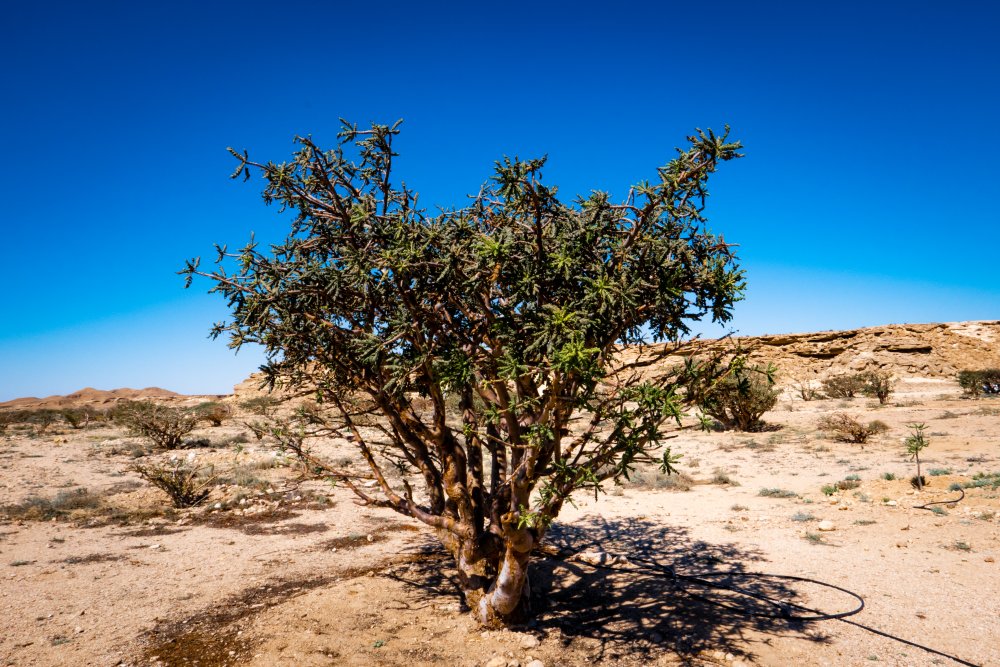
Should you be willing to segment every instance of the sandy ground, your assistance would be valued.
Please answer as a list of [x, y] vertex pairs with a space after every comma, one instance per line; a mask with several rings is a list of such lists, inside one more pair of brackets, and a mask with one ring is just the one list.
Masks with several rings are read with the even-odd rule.
[[[393, 512], [358, 507], [348, 490], [298, 479], [297, 467], [254, 438], [234, 449], [242, 429], [233, 423], [196, 432], [218, 446], [194, 450], [197, 464], [213, 465], [221, 484], [203, 508], [170, 511], [165, 496], [127, 470], [142, 442], [107, 427], [0, 436], [0, 555], [0, 665], [527, 665], [535, 659], [545, 665], [899, 665], [1000, 664], [1000, 489], [968, 488], [965, 500], [934, 513], [913, 506], [957, 496], [948, 486], [971, 481], [975, 473], [1000, 473], [1000, 399], [963, 400], [956, 384], [942, 380], [902, 381], [889, 405], [880, 407], [865, 399], [804, 401], [789, 393], [766, 418], [774, 429], [757, 434], [682, 432], [671, 444], [691, 482], [679, 484], [648, 469], [598, 499], [581, 494], [552, 531], [553, 556], [539, 557], [534, 574], [537, 619], [518, 631], [483, 631], [471, 622], [452, 583], [450, 566], [427, 531]], [[833, 441], [816, 429], [819, 415], [837, 410], [886, 422], [892, 429], [864, 447]], [[915, 471], [900, 445], [911, 422], [926, 422], [931, 444], [923, 457], [929, 487], [918, 495], [906, 481]], [[795, 603], [834, 614], [857, 604], [847, 593], [804, 581], [750, 575], [768, 573], [820, 580], [861, 595], [866, 608], [846, 620], [802, 621], [785, 617]], [[646, 560], [672, 565], [679, 578], [659, 572], [595, 569], [572, 554], [597, 551], [625, 558], [623, 569]], [[704, 584], [709, 580], [787, 603], [780, 606]], [[860, 485], [826, 495], [821, 488], [858, 475]], [[346, 455], [346, 443], [326, 443], [326, 456]]]

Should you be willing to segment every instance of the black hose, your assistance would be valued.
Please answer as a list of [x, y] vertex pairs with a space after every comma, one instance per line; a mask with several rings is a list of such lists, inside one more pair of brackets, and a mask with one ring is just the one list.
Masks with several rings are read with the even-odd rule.
[[[627, 572], [645, 571], [663, 575], [677, 582], [690, 582], [709, 588], [729, 591], [765, 602], [779, 609], [781, 613], [771, 614], [763, 613], [708, 598], [683, 589], [688, 596], [717, 606], [741, 612], [750, 617], [765, 618], [778, 618], [799, 622], [811, 622], [827, 620], [837, 620], [881, 636], [950, 660], [967, 667], [981, 667], [976, 664], [943, 652], [862, 624], [848, 619], [864, 610], [865, 601], [859, 594], [839, 586], [811, 578], [791, 575], [745, 572], [710, 572], [695, 574], [681, 574], [671, 565], [665, 565], [654, 560], [631, 557], [626, 560], [631, 567], [612, 564], [600, 564], [580, 560], [574, 561], [598, 569]], [[858, 601], [857, 606], [847, 611], [830, 613], [790, 602], [774, 600], [765, 595], [739, 587], [710, 581], [705, 578], [718, 576], [776, 579], [809, 583], [842, 592]], [[810, 612], [812, 615], [797, 615], [790, 612], [790, 608]], [[958, 500], [941, 502], [957, 502], [964, 497], [964, 491]], [[931, 505], [940, 503], [927, 503]]]
[[958, 498], [952, 500], [938, 501], [927, 503], [922, 505], [914, 506], [913, 509], [927, 509], [931, 506], [935, 505], [948, 504], [953, 504], [959, 502], [965, 498], [965, 492], [963, 487], [959, 489], [960, 495]]

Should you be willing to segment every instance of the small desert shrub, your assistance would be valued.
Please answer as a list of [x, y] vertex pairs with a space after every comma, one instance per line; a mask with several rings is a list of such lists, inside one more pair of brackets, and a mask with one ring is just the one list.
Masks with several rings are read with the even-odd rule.
[[975, 371], [971, 370], [963, 370], [958, 373], [958, 381], [964, 393], [970, 396], [976, 397], [982, 394], [1000, 394], [1000, 369], [995, 368]]
[[7, 411], [1, 414], [3, 415], [2, 421], [3, 425], [0, 429], [0, 431], [5, 430], [7, 425], [20, 424], [33, 428], [34, 434], [39, 435], [43, 434], [52, 425], [60, 420], [60, 412], [50, 409], [26, 409], [24, 410]]
[[694, 482], [691, 477], [682, 473], [668, 474], [656, 469], [637, 469], [630, 475], [627, 483], [637, 488], [688, 491]]
[[168, 464], [133, 465], [131, 469], [144, 479], [169, 495], [175, 508], [185, 508], [199, 505], [207, 499], [210, 493], [209, 486], [213, 480], [203, 475], [202, 471], [181, 460], [175, 460]]
[[744, 512], [750, 510], [747, 506], [739, 504], [735, 504], [730, 507], [731, 511], [738, 512]]
[[933, 468], [928, 471], [929, 476], [940, 476], [949, 475], [953, 472], [949, 469], [937, 468]]
[[730, 474], [723, 470], [717, 468], [714, 472], [710, 482], [713, 484], [735, 486], [740, 486], [740, 484], [730, 476]]
[[223, 421], [231, 416], [231, 408], [227, 405], [217, 402], [204, 402], [195, 407], [192, 411], [196, 419], [200, 421], [208, 421], [212, 426], [217, 427], [221, 425]]
[[281, 402], [274, 397], [265, 395], [253, 398], [240, 402], [239, 406], [250, 413], [262, 416], [268, 416]]
[[741, 366], [720, 381], [708, 391], [703, 404], [704, 411], [727, 428], [742, 431], [760, 431], [764, 424], [760, 417], [776, 405], [779, 393], [774, 387], [773, 374], [775, 369], [756, 366]]
[[271, 425], [265, 422], [257, 420], [252, 420], [254, 421], [242, 422], [243, 425], [251, 431], [258, 442], [262, 441], [265, 436], [270, 434], [272, 427]]
[[917, 489], [921, 489], [928, 484], [926, 477], [922, 475], [915, 475], [910, 478], [909, 482], [912, 486]]
[[822, 381], [823, 391], [831, 398], [836, 398], [840, 399], [849, 398], [853, 398], [864, 390], [865, 380], [861, 374], [840, 374], [828, 378]]
[[38, 496], [31, 496], [18, 504], [4, 507], [2, 512], [10, 519], [37, 520], [49, 520], [55, 518], [64, 518], [74, 511], [81, 510], [96, 509], [104, 503], [101, 497], [91, 493], [85, 487], [61, 491], [52, 498], [45, 498]]
[[893, 377], [890, 373], [882, 371], [871, 371], [863, 374], [864, 384], [862, 391], [866, 396], [878, 399], [880, 405], [886, 405], [894, 389]]
[[817, 520], [815, 516], [810, 513], [796, 512], [791, 518], [792, 521], [799, 522], [809, 522]]
[[896, 475], [894, 473], [890, 472], [886, 472], [882, 474], [882, 479], [888, 481], [892, 481], [897, 479]]
[[67, 408], [60, 411], [60, 416], [74, 429], [80, 429], [86, 427], [90, 422], [96, 418], [98, 412], [92, 408], [87, 407], [81, 408]]
[[972, 481], [964, 484], [964, 488], [984, 488], [988, 487], [994, 490], [1000, 487], [1000, 472], [986, 473], [981, 472], [975, 474], [972, 479]]
[[813, 388], [810, 381], [801, 381], [795, 384], [796, 391], [798, 392], [803, 401], [810, 401], [823, 398], [825, 396], [818, 389]]
[[858, 488], [861, 484], [860, 479], [852, 479], [849, 477], [836, 483], [836, 488], [839, 490], [849, 490]]
[[797, 493], [787, 490], [779, 488], [762, 488], [757, 495], [764, 497], [779, 498], [794, 498], [799, 497]]
[[854, 525], [863, 526], [873, 525], [876, 524], [876, 520], [866, 519], [858, 519], [853, 522]]
[[873, 436], [886, 432], [890, 428], [883, 422], [876, 420], [864, 424], [844, 412], [836, 412], [819, 419], [818, 428], [830, 434], [837, 440], [863, 445]]
[[116, 406], [113, 411], [113, 420], [132, 434], [149, 438], [157, 447], [168, 449], [180, 448], [183, 437], [193, 430], [196, 420], [193, 416], [175, 408], [146, 401], [124, 401]]

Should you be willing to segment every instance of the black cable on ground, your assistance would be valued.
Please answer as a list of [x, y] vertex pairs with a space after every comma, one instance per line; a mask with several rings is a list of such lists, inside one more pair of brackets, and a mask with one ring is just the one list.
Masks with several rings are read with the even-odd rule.
[[914, 506], [913, 509], [928, 509], [934, 505], [949, 504], [953, 504], [959, 502], [965, 498], [965, 492], [963, 487], [959, 489], [960, 495], [958, 498], [951, 500], [938, 501], [927, 503], [922, 505]]
[[[679, 583], [688, 582], [753, 598], [776, 607], [780, 613], [768, 614], [750, 610], [693, 593], [680, 587], [686, 595], [713, 605], [741, 612], [751, 617], [776, 618], [800, 622], [813, 622], [827, 620], [837, 620], [898, 642], [950, 660], [968, 667], [982, 667], [976, 664], [927, 646], [914, 642], [848, 619], [862, 611], [865, 606], [864, 600], [859, 594], [842, 587], [812, 578], [790, 575], [744, 572], [710, 572], [695, 574], [681, 574], [671, 565], [665, 565], [656, 561], [632, 557], [627, 560], [629, 566], [593, 563], [581, 560], [572, 561], [598, 569], [627, 572], [645, 571], [659, 574]], [[765, 595], [739, 587], [710, 581], [705, 578], [720, 576], [786, 580], [813, 584], [842, 592], [857, 600], [857, 606], [847, 611], [830, 613], [791, 602], [772, 599]], [[791, 612], [792, 608], [810, 613], [812, 615], [798, 615]]]

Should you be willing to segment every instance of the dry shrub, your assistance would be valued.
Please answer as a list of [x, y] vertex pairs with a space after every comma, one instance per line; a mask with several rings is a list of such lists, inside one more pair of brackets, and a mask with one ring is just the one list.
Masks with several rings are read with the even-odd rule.
[[888, 401], [894, 389], [893, 377], [891, 373], [884, 371], [872, 371], [863, 374], [864, 384], [863, 390], [864, 395], [877, 399], [880, 405], [885, 405]]
[[156, 446], [166, 449], [180, 448], [183, 444], [182, 438], [194, 429], [196, 422], [195, 417], [175, 408], [146, 401], [124, 401], [116, 406], [113, 411], [113, 420], [132, 434], [149, 438]]
[[10, 505], [3, 508], [3, 513], [8, 519], [27, 520], [45, 520], [66, 518], [75, 511], [84, 510], [92, 510], [100, 508], [103, 503], [103, 499], [84, 488], [61, 491], [52, 498], [45, 498], [38, 496], [32, 496], [15, 505]]
[[214, 402], [204, 402], [195, 407], [192, 412], [197, 420], [210, 422], [212, 426], [217, 427], [221, 425], [223, 421], [231, 416], [231, 408], [224, 403]]
[[169, 464], [132, 465], [131, 470], [147, 481], [168, 494], [175, 508], [185, 508], [199, 505], [208, 498], [210, 491], [209, 487], [214, 479], [211, 475], [211, 471], [204, 471], [179, 460], [175, 460]]
[[853, 398], [863, 392], [865, 384], [864, 378], [862, 374], [853, 373], [855, 374], [840, 374], [827, 378], [822, 381], [823, 391], [828, 397], [841, 399], [846, 398]]
[[818, 428], [828, 433], [837, 440], [863, 445], [873, 436], [886, 432], [890, 429], [884, 422], [877, 420], [865, 424], [845, 413], [837, 412], [821, 418], [818, 423]]

